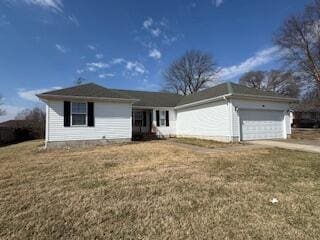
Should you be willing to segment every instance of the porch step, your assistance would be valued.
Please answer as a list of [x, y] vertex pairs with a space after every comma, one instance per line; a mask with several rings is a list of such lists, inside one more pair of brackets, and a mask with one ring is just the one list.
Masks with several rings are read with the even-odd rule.
[[146, 134], [148, 133], [142, 134], [143, 133], [139, 134], [134, 134], [133, 140], [136, 141], [146, 141], [157, 140], [159, 139], [156, 134], [150, 133]]
[[155, 140], [159, 139], [157, 135], [155, 134], [148, 134], [144, 136], [143, 135], [143, 140]]

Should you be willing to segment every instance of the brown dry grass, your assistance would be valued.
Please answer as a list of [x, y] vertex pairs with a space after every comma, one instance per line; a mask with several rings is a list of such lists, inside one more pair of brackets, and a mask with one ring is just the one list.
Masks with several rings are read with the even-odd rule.
[[320, 129], [293, 129], [292, 132], [291, 138], [293, 139], [310, 140], [320, 140]]
[[[192, 153], [161, 142], [153, 142], [72, 150], [61, 150], [45, 152], [37, 152], [38, 141], [33, 141], [0, 148], [0, 239], [7, 239], [320, 239], [320, 155], [275, 149], [255, 150], [248, 152], [209, 154]], [[273, 197], [279, 198], [279, 203], [273, 206], [269, 201]]]
[[211, 140], [200, 139], [194, 138], [173, 138], [169, 140], [171, 140], [180, 143], [193, 145], [202, 147], [211, 148], [222, 148], [236, 146], [244, 145], [244, 143], [230, 143], [222, 142]]

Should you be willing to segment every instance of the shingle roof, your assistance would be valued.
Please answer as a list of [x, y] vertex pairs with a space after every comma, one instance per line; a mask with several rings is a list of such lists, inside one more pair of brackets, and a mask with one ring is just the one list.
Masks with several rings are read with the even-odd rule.
[[133, 106], [155, 107], [173, 107], [177, 106], [178, 102], [183, 98], [183, 96], [176, 94], [160, 92], [139, 91], [126, 90], [122, 90], [112, 89], [113, 90], [130, 96], [134, 98], [139, 99], [139, 101], [134, 103]]
[[286, 98], [286, 97], [275, 93], [256, 89], [230, 82], [226, 82], [218, 85], [186, 96], [182, 98], [178, 105], [184, 105], [203, 100], [217, 97], [222, 96], [227, 94], [240, 95], [256, 96], [265, 97], [275, 97]]
[[72, 87], [56, 90], [43, 93], [38, 95], [41, 98], [49, 95], [54, 96], [62, 96], [83, 97], [102, 98], [106, 98], [127, 99], [133, 99], [133, 97], [129, 96], [128, 96], [117, 91], [114, 91], [110, 89], [108, 89], [93, 83], [87, 83], [89, 84], [84, 84]]
[[232, 95], [240, 95], [251, 96], [268, 97], [287, 98], [288, 100], [292, 100], [292, 98], [288, 98], [284, 96], [271, 92], [264, 91], [229, 82], [227, 82], [199, 92], [185, 96], [183, 96], [176, 94], [159, 92], [137, 91], [130, 90], [108, 89], [93, 83], [85, 84], [77, 86], [43, 93], [38, 95], [41, 98], [45, 98], [49, 96], [67, 96], [101, 98], [111, 98], [120, 99], [137, 100], [132, 106], [151, 107], [174, 107], [192, 103], [229, 94]]

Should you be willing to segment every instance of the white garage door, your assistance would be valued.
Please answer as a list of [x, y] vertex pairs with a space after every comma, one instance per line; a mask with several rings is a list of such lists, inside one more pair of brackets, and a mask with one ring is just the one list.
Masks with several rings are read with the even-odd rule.
[[283, 130], [284, 126], [283, 125], [284, 115], [283, 111], [278, 111], [256, 110], [240, 110], [241, 137], [242, 141], [243, 140], [270, 139], [283, 138]]

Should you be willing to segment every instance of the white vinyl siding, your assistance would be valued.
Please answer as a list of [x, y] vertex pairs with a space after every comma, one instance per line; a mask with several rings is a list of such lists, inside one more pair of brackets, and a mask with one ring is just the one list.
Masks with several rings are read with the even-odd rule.
[[121, 139], [127, 139], [132, 137], [132, 126], [131, 122], [132, 108], [131, 104], [122, 103], [94, 102], [95, 123], [95, 127], [79, 126], [64, 127], [64, 105], [63, 101], [48, 101], [48, 120], [47, 141], [57, 141], [80, 140]]
[[[153, 109], [153, 122], [152, 124], [153, 128], [153, 132], [157, 132], [156, 133], [159, 137], [166, 136], [164, 137], [175, 136], [176, 134], [176, 113], [174, 109], [172, 108], [157, 108]], [[165, 111], [170, 111], [169, 112], [169, 126], [166, 126], [166, 121], [164, 121], [164, 125], [165, 126], [157, 126], [156, 117], [156, 111], [158, 110], [160, 111], [159, 114], [160, 120], [161, 118], [161, 111], [163, 111], [164, 111], [164, 120], [166, 119]]]
[[183, 109], [177, 109], [177, 136], [189, 136], [209, 138], [214, 138], [228, 140], [230, 136], [230, 128], [231, 122], [229, 110], [228, 105], [226, 101], [221, 101], [217, 102], [211, 103]]

